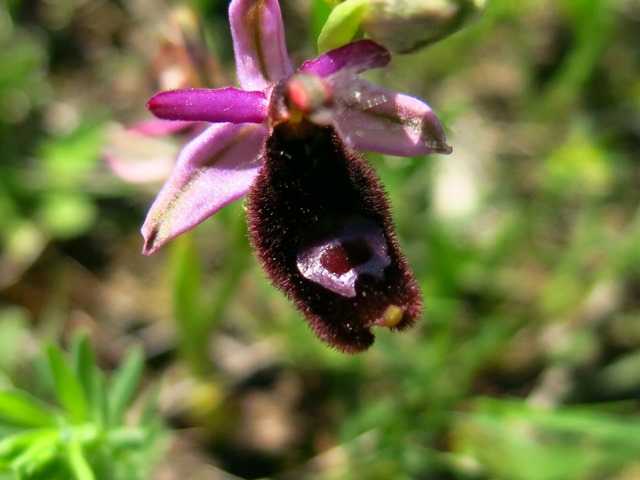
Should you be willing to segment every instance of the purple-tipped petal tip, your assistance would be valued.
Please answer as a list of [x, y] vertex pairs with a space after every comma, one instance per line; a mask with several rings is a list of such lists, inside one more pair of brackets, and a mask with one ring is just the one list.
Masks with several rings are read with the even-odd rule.
[[183, 149], [175, 169], [153, 204], [142, 228], [142, 233], [145, 240], [143, 253], [147, 255], [154, 253], [170, 240], [195, 226], [229, 203], [247, 194], [261, 166], [261, 151], [263, 142], [267, 132], [264, 127], [255, 125], [218, 124], [211, 127], [191, 142]]
[[371, 151], [400, 156], [415, 156], [433, 153], [449, 154], [452, 148], [447, 144], [443, 129], [435, 114], [427, 104], [416, 98], [389, 90], [361, 79], [351, 78], [336, 82], [336, 102], [339, 106], [336, 110], [337, 114], [335, 119], [336, 125], [342, 136], [351, 147], [358, 150]]

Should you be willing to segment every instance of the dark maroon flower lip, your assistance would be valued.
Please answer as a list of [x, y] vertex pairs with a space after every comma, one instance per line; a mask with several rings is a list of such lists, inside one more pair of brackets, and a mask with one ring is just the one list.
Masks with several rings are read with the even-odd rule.
[[266, 141], [263, 166], [250, 193], [248, 208], [250, 238], [257, 256], [270, 280], [291, 299], [320, 339], [343, 352], [356, 353], [366, 349], [374, 342], [373, 327], [384, 327], [402, 330], [412, 325], [420, 315], [422, 300], [421, 293], [400, 249], [395, 235], [387, 197], [375, 172], [362, 157], [347, 149], [340, 137], [332, 127], [322, 127], [307, 123], [303, 126], [282, 122], [273, 128]]

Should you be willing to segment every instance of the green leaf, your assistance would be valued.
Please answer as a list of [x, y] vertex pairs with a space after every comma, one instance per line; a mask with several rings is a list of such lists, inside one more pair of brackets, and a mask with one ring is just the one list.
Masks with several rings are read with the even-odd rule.
[[171, 271], [173, 275], [174, 306], [177, 319], [188, 329], [197, 327], [201, 320], [202, 305], [199, 297], [202, 273], [200, 268], [201, 263], [193, 239], [191, 235], [183, 235], [177, 239], [172, 250], [171, 267]]
[[329, 16], [318, 38], [318, 51], [322, 53], [347, 44], [351, 42], [357, 35], [368, 6], [368, 0], [348, 0], [335, 7]]
[[27, 450], [29, 446], [45, 438], [46, 438], [50, 441], [58, 436], [58, 429], [39, 429], [37, 430], [30, 430], [8, 436], [0, 441], [0, 464], [4, 465], [11, 462], [15, 458]]
[[[531, 407], [522, 403], [491, 399], [477, 399], [474, 413], [462, 415], [456, 433], [458, 440], [456, 448], [483, 467], [490, 478], [538, 479], [545, 478], [586, 478], [590, 472], [614, 471], [636, 459], [640, 446], [640, 438], [637, 434], [640, 423], [638, 417], [618, 417], [598, 412], [592, 409], [568, 407], [551, 410]], [[490, 443], [491, 449], [485, 448]]]
[[93, 404], [91, 405], [91, 409], [95, 423], [101, 426], [106, 425], [108, 421], [108, 400], [106, 392], [106, 382], [104, 373], [100, 370], [96, 369], [92, 378], [92, 394]]
[[88, 337], [83, 335], [74, 338], [73, 350], [73, 358], [76, 374], [81, 384], [86, 397], [87, 405], [93, 420], [97, 425], [104, 425], [107, 421], [107, 401], [105, 395], [105, 380], [103, 372], [98, 368], [95, 353]]
[[46, 226], [49, 233], [56, 237], [63, 238], [70, 238], [79, 235], [87, 230], [94, 221], [97, 216], [96, 206], [92, 204], [90, 197], [83, 193], [72, 191], [70, 192], [48, 192], [43, 195], [44, 201], [39, 209], [38, 216]]
[[47, 347], [47, 354], [51, 370], [53, 374], [56, 394], [60, 403], [67, 411], [70, 419], [72, 423], [79, 423], [88, 420], [85, 396], [81, 383], [70, 367], [61, 350], [52, 344]]
[[205, 374], [207, 364], [206, 356], [202, 354], [206, 347], [208, 330], [206, 319], [210, 310], [204, 307], [200, 295], [202, 290], [201, 281], [201, 263], [191, 235], [182, 235], [172, 244], [172, 256], [170, 266], [172, 277], [173, 289], [174, 311], [180, 338], [181, 355], [185, 358], [195, 372], [199, 375]]
[[[0, 372], [11, 372], [18, 363], [21, 358], [20, 352], [21, 342], [28, 332], [29, 316], [26, 310], [14, 306], [2, 308], [0, 311]], [[18, 258], [10, 258], [7, 254], [6, 248], [3, 252], [3, 270], [13, 263]], [[23, 241], [22, 243], [29, 243]], [[5, 271], [2, 273], [9, 273]]]
[[108, 442], [113, 451], [125, 451], [138, 450], [147, 445], [148, 441], [149, 433], [146, 429], [140, 428], [134, 428], [124, 427], [126, 428], [112, 429], [109, 433], [108, 438]]
[[40, 154], [43, 159], [42, 169], [47, 176], [46, 180], [52, 186], [56, 186], [55, 191], [78, 192], [78, 186], [84, 182], [100, 160], [100, 150], [103, 143], [104, 128], [102, 124], [87, 122], [83, 122], [82, 126], [67, 136], [47, 136], [40, 146], [41, 150]]
[[75, 438], [67, 444], [67, 456], [68, 462], [76, 480], [95, 480], [95, 476], [87, 458], [85, 456], [80, 442]]
[[19, 474], [25, 475], [28, 478], [32, 478], [33, 472], [43, 469], [48, 464], [55, 460], [59, 449], [59, 435], [42, 437], [36, 441], [12, 462], [12, 468]]
[[158, 414], [158, 403], [161, 384], [159, 382], [155, 382], [147, 393], [142, 412], [140, 416], [139, 425], [143, 427], [155, 424], [157, 424]]
[[144, 352], [139, 346], [131, 350], [124, 362], [112, 378], [109, 399], [109, 421], [111, 426], [120, 425], [123, 421], [124, 413], [132, 400], [140, 380], [144, 365]]
[[95, 354], [87, 336], [82, 335], [74, 337], [72, 348], [72, 357], [75, 372], [83, 390], [88, 408], [94, 413], [96, 400], [94, 396], [96, 392], [94, 387], [95, 377], [97, 371]]
[[313, 41], [315, 44], [315, 39], [318, 38], [332, 10], [332, 6], [329, 5], [326, 1], [322, 0], [313, 0], [312, 5], [312, 13]]
[[8, 391], [0, 392], [0, 422], [27, 427], [47, 427], [56, 426], [58, 413], [54, 408], [26, 392], [19, 390], [12, 390]]

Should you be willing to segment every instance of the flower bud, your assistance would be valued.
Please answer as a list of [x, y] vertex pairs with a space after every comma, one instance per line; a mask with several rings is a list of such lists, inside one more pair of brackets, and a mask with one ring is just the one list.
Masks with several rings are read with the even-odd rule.
[[485, 0], [345, 0], [333, 9], [318, 39], [319, 49], [323, 51], [338, 47], [351, 41], [364, 31], [370, 38], [396, 53], [407, 53], [445, 38], [466, 26], [484, 9]]
[[407, 53], [440, 40], [463, 28], [478, 15], [484, 7], [485, 0], [370, 0], [366, 13], [362, 21], [362, 27], [371, 38], [394, 52]]

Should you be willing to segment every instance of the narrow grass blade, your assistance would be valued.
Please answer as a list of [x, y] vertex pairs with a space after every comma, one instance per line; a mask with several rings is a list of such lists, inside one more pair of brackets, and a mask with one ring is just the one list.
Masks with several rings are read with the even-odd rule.
[[58, 412], [54, 408], [35, 397], [23, 391], [17, 390], [12, 390], [8, 391], [0, 392], [0, 422], [15, 425], [27, 427], [47, 427], [56, 426]]
[[80, 442], [76, 439], [75, 439], [68, 443], [66, 451], [67, 455], [67, 459], [71, 470], [74, 474], [75, 480], [95, 480], [95, 476], [87, 458], [85, 456]]
[[87, 336], [83, 335], [79, 335], [74, 338], [72, 348], [72, 358], [75, 373], [82, 387], [88, 408], [93, 411], [94, 397], [94, 383], [93, 379], [96, 371], [96, 359], [95, 354]]
[[123, 421], [124, 413], [132, 400], [140, 380], [144, 365], [144, 353], [141, 348], [137, 347], [130, 351], [123, 363], [113, 377], [111, 382], [109, 398], [109, 421], [112, 426], [120, 425]]
[[54, 345], [47, 346], [47, 354], [51, 370], [53, 374], [56, 393], [58, 399], [62, 406], [67, 410], [70, 419], [72, 423], [80, 423], [87, 420], [87, 410], [85, 396], [81, 383], [74, 373], [60, 349]]

